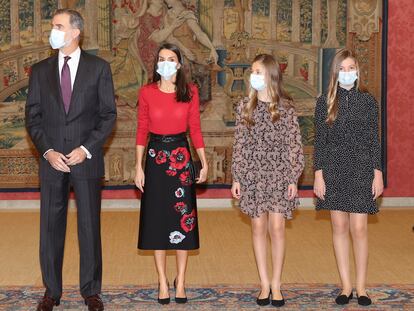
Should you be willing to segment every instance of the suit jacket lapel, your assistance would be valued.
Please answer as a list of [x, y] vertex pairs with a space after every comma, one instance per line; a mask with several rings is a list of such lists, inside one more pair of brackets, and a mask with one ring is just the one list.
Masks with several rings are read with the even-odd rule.
[[50, 88], [51, 93], [55, 99], [56, 104], [58, 104], [62, 112], [65, 114], [64, 105], [61, 92], [60, 81], [59, 69], [58, 60], [58, 54], [57, 54], [49, 60], [50, 68], [48, 75], [49, 86]]
[[89, 69], [88, 66], [88, 62], [84, 59], [86, 58], [85, 53], [82, 49], [81, 53], [77, 70], [76, 76], [73, 87], [71, 99], [71, 103], [69, 108], [68, 115], [70, 115], [74, 110], [75, 106], [79, 104], [78, 99], [79, 95], [81, 92], [82, 88], [85, 84], [86, 80], [88, 77], [88, 73]]

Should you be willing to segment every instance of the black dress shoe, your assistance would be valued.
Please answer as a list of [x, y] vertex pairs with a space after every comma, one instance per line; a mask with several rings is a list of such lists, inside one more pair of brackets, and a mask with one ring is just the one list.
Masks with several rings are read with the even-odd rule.
[[261, 306], [265, 306], [270, 304], [270, 301], [271, 291], [270, 289], [269, 294], [267, 298], [260, 299], [260, 293], [256, 300], [257, 305]]
[[368, 306], [372, 304], [372, 300], [367, 296], [359, 296], [357, 295], [358, 304], [362, 306]]
[[104, 305], [102, 300], [98, 294], [90, 296], [89, 296], [85, 298], [85, 305], [89, 306], [88, 307], [88, 311], [103, 311], [104, 309]]
[[[158, 296], [158, 303], [164, 305], [166, 305], [170, 303], [170, 297], [164, 298], [159, 298]], [[160, 289], [160, 284], [158, 284], [158, 292]], [[167, 286], [169, 289], [169, 284], [167, 281]]]
[[279, 307], [283, 307], [281, 306], [285, 305], [285, 300], [284, 300], [282, 292], [281, 291], [282, 299], [280, 300], [275, 300], [274, 301], [273, 296], [272, 294], [272, 298], [271, 302], [272, 306]]
[[[175, 302], [181, 304], [187, 303], [188, 299], [187, 297], [179, 297], [175, 296]], [[174, 280], [174, 289], [176, 289], [176, 277]]]
[[50, 297], [45, 294], [43, 298], [38, 303], [36, 311], [52, 311], [54, 307], [55, 306], [59, 306], [60, 302], [59, 300], [56, 300]]
[[344, 305], [349, 303], [349, 302], [353, 297], [353, 293], [351, 292], [352, 293], [348, 296], [347, 296], [343, 294], [339, 295], [335, 300], [336, 304], [340, 305]]

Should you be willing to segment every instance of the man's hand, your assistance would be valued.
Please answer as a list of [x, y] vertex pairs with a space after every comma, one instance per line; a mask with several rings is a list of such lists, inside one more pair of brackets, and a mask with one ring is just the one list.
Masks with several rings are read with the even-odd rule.
[[45, 156], [46, 159], [49, 163], [54, 169], [62, 172], [69, 173], [70, 169], [66, 163], [69, 159], [67, 158], [62, 154], [58, 152], [51, 150], [50, 149]]
[[86, 155], [85, 151], [79, 147], [75, 149], [72, 152], [67, 155], [66, 154], [67, 159], [66, 164], [69, 166], [80, 164], [85, 160], [87, 155]]

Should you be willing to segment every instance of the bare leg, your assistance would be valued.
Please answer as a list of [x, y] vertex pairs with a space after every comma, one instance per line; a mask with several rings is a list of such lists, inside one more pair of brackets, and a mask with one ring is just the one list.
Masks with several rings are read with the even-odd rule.
[[333, 235], [333, 242], [338, 269], [340, 276], [342, 284], [342, 294], [349, 296], [352, 290], [352, 284], [350, 276], [349, 255], [349, 213], [345, 212], [337, 211], [331, 211], [331, 219]]
[[155, 250], [154, 253], [154, 257], [157, 271], [158, 275], [159, 289], [159, 298], [162, 299], [167, 298], [169, 297], [168, 282], [166, 274], [166, 251], [164, 250]]
[[177, 250], [176, 254], [177, 260], [177, 268], [176, 287], [177, 285], [176, 292], [176, 297], [182, 298], [186, 297], [185, 288], [185, 275], [187, 266], [188, 256], [188, 251], [184, 250]]
[[356, 288], [358, 296], [367, 296], [366, 289], [366, 280], [368, 260], [368, 228], [367, 230], [368, 215], [364, 214], [350, 213], [350, 228], [353, 241], [353, 245], [356, 267]]
[[280, 291], [281, 283], [281, 277], [284, 260], [285, 250], [285, 219], [282, 214], [278, 213], [273, 213], [269, 212], [269, 225], [268, 229], [271, 240], [272, 260], [273, 271], [272, 276], [271, 286], [272, 290], [272, 299], [277, 300], [282, 300], [283, 298]]
[[261, 299], [267, 298], [270, 290], [270, 285], [267, 270], [267, 233], [268, 221], [267, 214], [264, 214], [259, 217], [251, 219], [252, 227], [252, 235], [254, 252], [260, 280], [261, 284], [261, 292], [259, 296], [260, 300]]

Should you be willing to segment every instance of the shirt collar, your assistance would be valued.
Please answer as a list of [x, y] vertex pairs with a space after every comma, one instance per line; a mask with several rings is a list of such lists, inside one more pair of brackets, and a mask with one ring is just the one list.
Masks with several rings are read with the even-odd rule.
[[62, 62], [63, 61], [65, 56], [70, 56], [70, 58], [74, 61], [78, 61], [80, 57], [81, 53], [81, 50], [79, 46], [78, 45], [77, 49], [70, 54], [69, 55], [65, 55], [60, 49], [59, 52], [59, 58]]
[[356, 87], [355, 85], [350, 89], [348, 90], [342, 87], [338, 84], [337, 89], [338, 87], [338, 92], [344, 94], [352, 93], [356, 91]]

